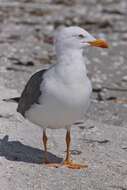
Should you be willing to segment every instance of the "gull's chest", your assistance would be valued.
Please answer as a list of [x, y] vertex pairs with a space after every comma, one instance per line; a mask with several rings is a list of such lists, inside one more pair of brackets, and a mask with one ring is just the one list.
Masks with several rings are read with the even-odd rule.
[[[64, 81], [60, 80], [51, 80], [46, 83], [45, 86], [42, 86], [42, 97], [40, 97], [40, 104], [42, 101], [42, 105], [45, 101], [46, 102], [52, 106], [63, 106], [65, 109], [65, 107], [69, 109], [69, 107], [73, 108], [77, 109], [76, 108], [84, 106], [89, 99], [90, 98], [91, 90], [91, 86], [90, 82], [87, 77], [86, 80], [81, 81], [77, 83], [65, 83]], [[45, 93], [43, 96], [43, 88], [45, 88]]]
[[53, 128], [63, 128], [69, 126], [70, 126], [75, 122], [83, 119], [84, 115], [88, 108], [90, 102], [91, 86], [89, 82], [85, 83], [87, 84], [75, 85], [76, 86], [71, 85], [67, 86], [63, 84], [56, 84], [52, 80], [53, 84], [49, 83], [42, 87], [42, 94], [39, 99], [39, 104], [35, 104], [28, 112], [26, 117], [34, 123], [40, 125], [38, 126]]
[[40, 126], [46, 126], [52, 128], [62, 128], [66, 126], [69, 126], [78, 120], [82, 120], [86, 111], [87, 111], [90, 102], [91, 86], [90, 82], [87, 77], [83, 80], [79, 80], [76, 82], [71, 82], [67, 80], [62, 80], [62, 78], [58, 79], [55, 75], [55, 77], [48, 77], [48, 80], [44, 80], [40, 86], [41, 94], [40, 98], [39, 99], [39, 104], [34, 104], [27, 114], [27, 118]]

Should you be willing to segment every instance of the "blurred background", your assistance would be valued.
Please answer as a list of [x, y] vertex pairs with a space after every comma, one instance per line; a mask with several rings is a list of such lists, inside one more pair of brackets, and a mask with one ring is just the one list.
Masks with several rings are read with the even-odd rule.
[[[127, 0], [0, 0], [0, 172], [0, 184], [3, 190], [59, 190], [63, 189], [68, 190], [127, 190], [127, 93]], [[83, 124], [72, 129], [72, 154], [75, 161], [88, 164], [88, 169], [83, 171], [75, 171], [62, 168], [56, 169], [52, 169], [42, 165], [42, 133], [41, 129], [23, 119], [16, 113], [17, 103], [2, 100], [6, 98], [15, 97], [20, 95], [27, 81], [33, 73], [50, 65], [56, 62], [54, 49], [50, 41], [58, 27], [77, 25], [82, 27], [98, 38], [103, 38], [107, 40], [109, 44], [109, 49], [90, 48], [84, 53], [87, 57], [87, 64], [88, 74], [91, 79], [93, 87], [93, 91], [91, 105]], [[63, 158], [65, 154], [65, 145], [64, 140], [66, 131], [60, 130], [53, 131], [49, 130], [48, 133], [49, 140], [48, 145], [48, 150], [53, 157]]]
[[[28, 79], [32, 73], [39, 69], [46, 67], [50, 64], [55, 63], [55, 53], [53, 47], [50, 43], [50, 38], [54, 35], [54, 31], [60, 27], [75, 25], [81, 26], [97, 37], [105, 38], [109, 44], [109, 49], [107, 50], [95, 48], [90, 48], [86, 55], [88, 56], [87, 63], [88, 74], [92, 81], [94, 90], [93, 99], [93, 105], [97, 102], [102, 102], [91, 108], [91, 114], [95, 112], [95, 106], [97, 110], [96, 114], [105, 118], [106, 110], [107, 108], [109, 110], [108, 120], [110, 121], [112, 117], [112, 114], [118, 115], [121, 122], [126, 119], [126, 100], [123, 106], [123, 102], [113, 100], [122, 99], [126, 99], [127, 87], [127, 23], [127, 0], [50, 0], [0, 0], [0, 84], [8, 88], [17, 89], [20, 94]], [[94, 113], [93, 117], [95, 117]]]

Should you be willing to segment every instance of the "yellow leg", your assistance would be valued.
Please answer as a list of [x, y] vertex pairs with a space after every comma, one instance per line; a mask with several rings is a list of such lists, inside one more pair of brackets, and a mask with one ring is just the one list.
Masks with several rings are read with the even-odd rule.
[[48, 161], [47, 148], [47, 143], [48, 139], [46, 135], [46, 131], [44, 129], [43, 132], [43, 138], [44, 152], [44, 163], [46, 163], [47, 165]]
[[75, 163], [72, 162], [70, 151], [70, 145], [71, 141], [70, 130], [67, 130], [66, 136], [66, 140], [67, 150], [66, 157], [63, 163], [49, 163], [48, 159], [47, 150], [47, 141], [48, 139], [46, 135], [46, 131], [44, 129], [43, 133], [43, 137], [44, 151], [44, 163], [48, 165], [49, 167], [53, 167], [57, 168], [65, 166], [66, 167], [73, 169], [79, 169], [88, 167], [89, 166]]
[[57, 168], [61, 166], [61, 164], [57, 163], [59, 164], [55, 163], [50, 163], [48, 160], [47, 147], [47, 143], [48, 139], [46, 134], [46, 130], [43, 130], [43, 138], [44, 152], [44, 159], [43, 163], [49, 166], [49, 167], [53, 167]]
[[71, 161], [71, 157], [70, 159], [71, 156], [70, 151], [70, 145], [71, 141], [70, 130], [67, 130], [66, 137], [67, 153], [66, 154], [65, 162], [70, 162]]
[[85, 165], [74, 163], [73, 162], [71, 159], [70, 148], [71, 138], [70, 134], [70, 130], [67, 130], [66, 136], [66, 140], [67, 150], [66, 157], [63, 164], [65, 166], [72, 169], [79, 169], [88, 167], [89, 166]]

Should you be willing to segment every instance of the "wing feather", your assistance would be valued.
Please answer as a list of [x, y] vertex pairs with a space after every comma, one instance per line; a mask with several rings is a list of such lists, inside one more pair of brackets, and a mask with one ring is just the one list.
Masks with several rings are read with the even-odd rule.
[[32, 75], [28, 82], [27, 83], [21, 95], [17, 109], [17, 112], [21, 113], [25, 118], [25, 112], [30, 108], [32, 104], [37, 103], [38, 103], [38, 100], [41, 94], [40, 87], [41, 82], [42, 84], [44, 73], [45, 73], [47, 69], [43, 70], [41, 70]]

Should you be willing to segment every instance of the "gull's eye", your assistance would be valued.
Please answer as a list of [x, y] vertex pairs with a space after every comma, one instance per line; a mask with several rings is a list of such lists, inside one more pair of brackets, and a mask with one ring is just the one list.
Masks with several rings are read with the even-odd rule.
[[84, 35], [80, 34], [77, 36], [80, 38], [85, 38]]

